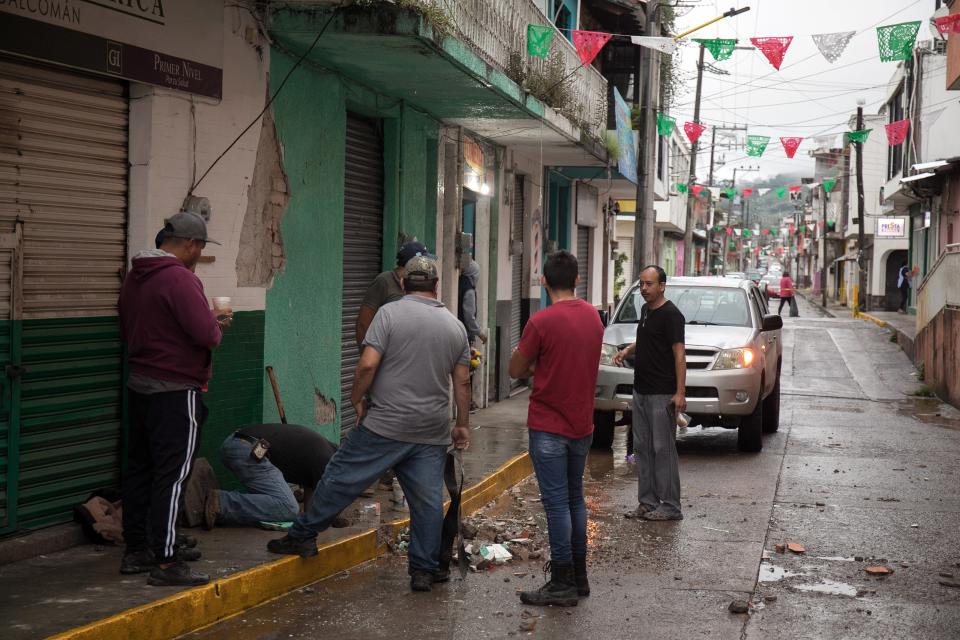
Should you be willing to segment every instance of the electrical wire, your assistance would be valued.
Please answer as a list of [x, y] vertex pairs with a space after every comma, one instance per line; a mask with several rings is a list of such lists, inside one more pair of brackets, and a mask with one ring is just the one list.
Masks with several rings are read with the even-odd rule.
[[327, 20], [310, 45], [301, 55], [286, 73], [277, 88], [257, 115], [217, 157], [196, 182], [192, 184], [188, 192], [189, 197], [219, 162], [262, 117], [282, 91], [290, 77], [303, 61], [313, 50], [343, 5], [342, 4], [333, 8]]

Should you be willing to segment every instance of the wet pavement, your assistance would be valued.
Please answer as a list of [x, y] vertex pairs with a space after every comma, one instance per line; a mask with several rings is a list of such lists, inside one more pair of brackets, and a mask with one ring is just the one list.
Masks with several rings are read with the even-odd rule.
[[[176, 594], [184, 589], [168, 587], [160, 588], [148, 586], [144, 575], [123, 576], [118, 573], [121, 551], [119, 547], [87, 544], [63, 551], [0, 566], [0, 637], [4, 640], [23, 640], [46, 637]], [[471, 415], [471, 453], [464, 458], [465, 487], [473, 485], [526, 448], [526, 392]], [[248, 528], [217, 528], [211, 531], [193, 529], [185, 531], [197, 537], [204, 557], [191, 565], [195, 570], [207, 573], [215, 580], [277, 560], [277, 556], [266, 551], [266, 542], [283, 534], [277, 532]], [[362, 532], [382, 523], [407, 517], [406, 509], [393, 507], [391, 492], [377, 489], [375, 484], [372, 493], [357, 500], [344, 513], [353, 523], [351, 527], [326, 530], [317, 538], [322, 544]], [[380, 519], [376, 518], [370, 505], [379, 505]]]
[[[622, 513], [635, 505], [634, 468], [626, 462], [622, 431], [612, 453], [591, 452], [585, 482], [588, 499], [592, 595], [570, 610], [521, 606], [515, 592], [542, 584], [541, 560], [515, 560], [438, 586], [429, 595], [409, 592], [403, 556], [389, 556], [305, 588], [190, 636], [195, 639], [364, 638], [501, 638], [519, 636], [582, 638], [955, 638], [960, 637], [960, 588], [943, 585], [960, 577], [960, 412], [946, 405], [910, 395], [920, 387], [914, 369], [884, 329], [858, 320], [819, 317], [815, 309], [801, 300], [801, 318], [785, 319], [782, 414], [780, 432], [765, 436], [761, 454], [738, 453], [735, 431], [691, 429], [678, 439], [685, 520], [654, 524], [623, 519]], [[528, 481], [484, 511], [495, 522], [527, 527], [533, 538], [530, 548], [544, 547], [545, 522], [534, 482]], [[736, 598], [750, 601], [750, 614], [730, 614], [727, 606]], [[777, 553], [776, 544], [801, 543], [805, 554]], [[872, 577], [864, 569], [875, 564], [893, 570], [885, 577]]]

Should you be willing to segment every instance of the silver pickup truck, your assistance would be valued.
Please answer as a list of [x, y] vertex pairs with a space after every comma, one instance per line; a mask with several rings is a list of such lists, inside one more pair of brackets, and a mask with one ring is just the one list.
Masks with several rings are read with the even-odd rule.
[[[762, 433], [776, 432], [779, 422], [781, 365], [782, 361], [781, 316], [769, 313], [766, 301], [754, 283], [749, 280], [715, 277], [675, 277], [668, 279], [665, 295], [678, 307], [686, 319], [685, 338], [687, 372], [686, 385], [687, 413], [692, 417], [691, 426], [738, 428], [738, 449], [753, 452], [762, 450]], [[594, 405], [594, 448], [611, 448], [616, 424], [629, 424], [633, 384], [633, 358], [628, 359], [625, 367], [616, 367], [612, 361], [618, 350], [635, 341], [640, 310], [644, 302], [635, 283], [620, 302], [605, 330]], [[618, 411], [623, 415], [623, 420], [616, 420]]]

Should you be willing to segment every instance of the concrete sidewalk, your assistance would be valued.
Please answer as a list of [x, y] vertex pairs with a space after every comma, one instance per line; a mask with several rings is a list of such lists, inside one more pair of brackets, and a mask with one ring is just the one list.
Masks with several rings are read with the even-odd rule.
[[[897, 335], [897, 342], [912, 362], [916, 362], [915, 350], [916, 328], [916, 316], [896, 312], [872, 311], [861, 311], [859, 317], [864, 320], [872, 322], [883, 328], [889, 329]], [[826, 308], [822, 304], [820, 294], [814, 294], [811, 290], [807, 289], [797, 291], [798, 295], [830, 317], [841, 318], [853, 317], [853, 311], [848, 307], [837, 304], [834, 300], [828, 299]]]
[[[378, 539], [377, 522], [366, 520], [348, 528], [326, 530], [319, 538], [322, 553], [314, 558], [279, 557], [266, 551], [266, 542], [282, 534], [247, 528], [219, 528], [209, 532], [196, 529], [186, 531], [198, 538], [203, 558], [191, 566], [212, 576], [211, 584], [191, 589], [148, 587], [144, 575], [121, 576], [118, 571], [122, 549], [89, 544], [0, 567], [0, 617], [4, 622], [4, 640], [22, 640], [52, 636], [63, 638], [172, 638], [276, 597], [305, 584], [375, 558], [385, 551], [382, 537]], [[465, 479], [464, 512], [475, 510], [533, 471], [526, 453], [527, 439], [526, 426], [527, 392], [471, 415], [471, 447], [464, 456]], [[380, 524], [399, 531], [408, 514], [393, 509], [389, 492], [375, 491], [373, 497], [362, 497], [344, 512], [353, 521], [372, 503], [381, 504]]]

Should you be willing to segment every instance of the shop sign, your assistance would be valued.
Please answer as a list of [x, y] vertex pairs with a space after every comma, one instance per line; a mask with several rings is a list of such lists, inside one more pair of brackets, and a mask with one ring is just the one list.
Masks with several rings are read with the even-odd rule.
[[223, 22], [224, 6], [221, 0], [0, 0], [0, 51], [28, 58], [215, 98], [222, 98]]

